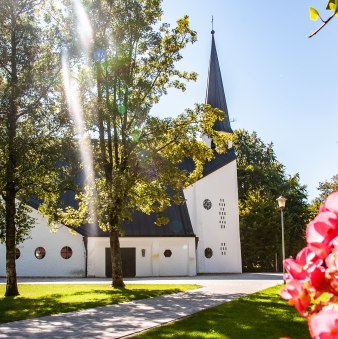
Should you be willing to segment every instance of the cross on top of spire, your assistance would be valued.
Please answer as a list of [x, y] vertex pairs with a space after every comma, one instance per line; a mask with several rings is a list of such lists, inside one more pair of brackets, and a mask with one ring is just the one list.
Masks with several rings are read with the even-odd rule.
[[212, 29], [211, 34], [214, 34], [215, 33], [214, 28], [214, 19], [212, 15], [212, 22], [211, 20], [212, 25]]

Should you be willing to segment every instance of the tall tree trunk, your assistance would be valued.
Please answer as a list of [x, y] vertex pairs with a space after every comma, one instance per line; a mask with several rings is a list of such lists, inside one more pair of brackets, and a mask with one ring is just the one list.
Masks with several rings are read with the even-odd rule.
[[110, 232], [110, 246], [111, 250], [112, 272], [112, 286], [118, 288], [123, 288], [125, 285], [123, 281], [123, 279], [121, 253], [119, 238], [119, 233], [114, 227]]
[[[113, 154], [110, 121], [108, 117], [108, 121], [104, 119], [104, 111], [102, 108], [104, 107], [104, 90], [103, 74], [101, 68], [98, 66], [96, 79], [97, 81], [97, 87], [98, 95], [97, 102], [98, 106], [97, 115], [98, 120], [100, 147], [101, 155], [108, 194], [111, 196], [112, 192], [113, 176]], [[112, 209], [107, 211], [110, 227], [110, 244], [112, 268], [112, 286], [118, 288], [123, 288], [125, 285], [123, 279], [121, 252], [119, 240], [118, 221], [112, 212]], [[117, 167], [119, 163], [119, 155], [117, 145], [114, 144], [115, 156], [114, 162]], [[106, 135], [108, 135], [108, 146], [106, 150]], [[114, 141], [116, 136], [116, 130], [114, 130]], [[108, 104], [108, 99], [106, 96], [106, 104]], [[108, 95], [107, 90], [105, 94]], [[106, 122], [106, 127], [104, 123], [104, 122]], [[105, 132], [105, 126], [106, 130], [107, 134]]]
[[15, 216], [16, 212], [15, 199], [15, 190], [9, 186], [6, 193], [6, 204], [5, 202], [6, 210], [6, 272], [7, 280], [5, 296], [15, 296], [19, 295], [17, 284], [16, 263], [15, 261], [16, 257], [16, 244], [15, 237], [16, 239]]

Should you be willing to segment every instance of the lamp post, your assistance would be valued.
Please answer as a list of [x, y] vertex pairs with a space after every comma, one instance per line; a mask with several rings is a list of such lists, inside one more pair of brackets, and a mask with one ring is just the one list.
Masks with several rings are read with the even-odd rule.
[[[285, 251], [284, 234], [284, 224], [283, 211], [285, 207], [286, 200], [288, 200], [285, 197], [281, 196], [280, 197], [276, 199], [281, 212], [281, 218], [282, 236], [282, 258], [284, 263], [285, 257]], [[285, 285], [284, 275], [285, 271], [284, 265], [282, 265], [283, 267], [283, 279]]]

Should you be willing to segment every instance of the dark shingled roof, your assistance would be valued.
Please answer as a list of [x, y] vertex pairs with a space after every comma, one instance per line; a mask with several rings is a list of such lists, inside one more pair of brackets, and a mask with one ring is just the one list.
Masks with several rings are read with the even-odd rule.
[[[124, 232], [124, 236], [129, 237], [195, 237], [192, 227], [187, 207], [185, 203], [181, 205], [173, 205], [166, 209], [163, 213], [164, 216], [168, 217], [170, 221], [167, 225], [159, 226], [155, 225], [156, 217], [155, 213], [148, 215], [139, 211], [134, 212], [132, 218], [132, 222], [125, 222], [122, 226]], [[73, 229], [84, 236], [93, 237], [105, 237], [110, 234], [101, 230], [96, 222], [92, 224], [85, 224]], [[65, 206], [70, 206], [77, 208], [78, 204], [75, 198], [75, 193], [72, 191], [68, 191], [61, 196]], [[35, 196], [29, 199], [29, 205], [37, 210], [41, 202]]]
[[[188, 237], [194, 236], [194, 234], [186, 203], [179, 205], [173, 205], [166, 209], [163, 214], [171, 220], [167, 225], [159, 226], [155, 225], [156, 215], [152, 214], [148, 215], [139, 211], [134, 212], [131, 222], [125, 222], [122, 226], [124, 232], [124, 236], [129, 237]], [[215, 154], [215, 158], [205, 164], [203, 172], [203, 178], [236, 159], [236, 156], [232, 148], [227, 154]], [[89, 224], [85, 225], [81, 225], [76, 231], [85, 236], [94, 237], [103, 237], [108, 235], [108, 233], [101, 230], [97, 224]], [[185, 170], [189, 173], [194, 170], [194, 162], [190, 159], [186, 159], [180, 166], [180, 168]], [[70, 198], [68, 195], [67, 199], [67, 203], [71, 203]]]
[[[155, 214], [148, 215], [139, 211], [134, 212], [132, 222], [125, 222], [122, 226], [125, 237], [195, 237], [189, 216], [186, 204], [181, 205], [172, 205], [162, 213], [170, 219], [169, 224], [160, 226], [155, 225], [156, 218]], [[81, 225], [76, 231], [84, 236], [95, 237], [103, 237], [108, 236], [108, 232], [104, 232], [99, 228], [97, 224], [88, 224], [86, 225]]]
[[225, 114], [224, 119], [216, 121], [213, 128], [217, 131], [222, 131], [226, 132], [233, 133], [230, 123], [229, 117], [223, 85], [221, 73], [217, 54], [214, 36], [214, 31], [212, 31], [212, 41], [210, 61], [209, 68], [208, 83], [206, 97], [206, 103], [212, 106], [212, 107], [221, 109]]

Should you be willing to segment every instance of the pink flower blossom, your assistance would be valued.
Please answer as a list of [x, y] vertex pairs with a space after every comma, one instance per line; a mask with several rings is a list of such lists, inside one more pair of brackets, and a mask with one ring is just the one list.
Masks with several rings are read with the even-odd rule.
[[288, 300], [289, 305], [294, 305], [295, 307], [302, 316], [305, 316], [305, 312], [308, 307], [309, 307], [311, 300], [311, 298], [309, 292], [304, 286], [303, 284], [296, 280], [292, 280], [292, 281], [288, 283], [284, 289], [280, 291], [280, 295], [285, 299]]
[[320, 258], [325, 259], [333, 248], [333, 241], [338, 235], [338, 215], [334, 213], [329, 211], [325, 211], [317, 215], [314, 220], [309, 223], [307, 227], [306, 233], [306, 237], [308, 245], [316, 254]]
[[311, 336], [315, 339], [338, 339], [338, 311], [334, 310], [324, 310], [312, 315], [308, 318], [308, 323]]
[[[297, 256], [296, 259], [292, 259], [292, 258], [284, 260], [284, 266], [289, 275], [285, 275], [286, 280], [292, 279], [301, 280], [308, 280], [309, 276], [309, 272], [308, 271], [311, 266], [315, 264], [315, 261], [318, 261], [318, 259], [313, 251], [308, 247], [306, 247], [300, 251]], [[321, 260], [320, 264], [323, 262]]]
[[309, 273], [310, 281], [312, 289], [316, 292], [315, 298], [319, 297], [322, 293], [327, 291], [329, 290], [329, 286], [326, 280], [325, 272], [326, 272], [324, 267], [320, 265], [313, 265]]

